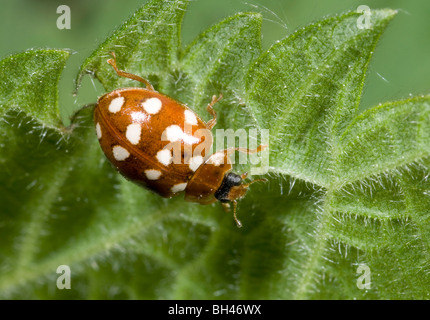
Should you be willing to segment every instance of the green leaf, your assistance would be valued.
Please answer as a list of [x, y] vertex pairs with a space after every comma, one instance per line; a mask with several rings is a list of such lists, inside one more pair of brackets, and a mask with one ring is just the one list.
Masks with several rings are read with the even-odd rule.
[[429, 143], [430, 139], [430, 96], [417, 97], [406, 100], [389, 103], [370, 109], [357, 117], [340, 138], [340, 147], [342, 151], [337, 160], [339, 168], [338, 174], [342, 183], [351, 182], [383, 172], [389, 169], [395, 169], [425, 158], [430, 155]]
[[80, 69], [76, 83], [78, 87], [82, 77], [86, 74], [92, 74], [102, 83], [106, 90], [110, 91], [119, 87], [132, 86], [138, 86], [137, 82], [124, 78], [118, 77], [110, 65], [105, 62], [111, 57], [109, 52], [115, 52], [118, 58], [118, 67], [132, 73], [137, 74], [155, 81], [163, 82], [167, 74], [177, 62], [180, 44], [180, 28], [183, 16], [189, 1], [168, 1], [152, 0], [147, 3], [109, 37], [85, 60]]
[[70, 55], [69, 51], [63, 50], [41, 49], [33, 49], [22, 53], [10, 56], [2, 60], [0, 64], [0, 116], [4, 114], [9, 109], [13, 109], [17, 111], [22, 111], [37, 119], [42, 125], [50, 127], [59, 126], [61, 122], [58, 113], [58, 89], [57, 84], [67, 59]]
[[[245, 97], [244, 79], [251, 63], [259, 56], [261, 49], [261, 15], [254, 13], [239, 13], [222, 21], [201, 34], [187, 47], [181, 61], [181, 73], [170, 91], [172, 96], [187, 104], [205, 120], [209, 120], [213, 117], [207, 112], [206, 108], [213, 95], [218, 96], [223, 95], [223, 99], [214, 106], [217, 113], [217, 124], [214, 130], [227, 129], [248, 129], [253, 124], [252, 119], [244, 103]], [[214, 146], [218, 146], [218, 149], [225, 148], [225, 139], [223, 135], [218, 136], [214, 134]], [[241, 165], [240, 170], [244, 172], [250, 170], [249, 166]]]
[[[187, 47], [181, 63], [182, 69], [186, 73], [181, 78], [184, 96], [183, 100], [189, 103], [198, 114], [206, 115], [206, 106], [210, 101], [212, 95], [224, 94], [229, 101], [228, 105], [217, 109], [222, 110], [220, 114], [231, 111], [230, 109], [240, 109], [237, 99], [244, 99], [244, 79], [250, 63], [257, 58], [260, 53], [261, 15], [252, 13], [240, 13], [221, 22], [203, 33]], [[225, 119], [229, 117], [224, 114]]]
[[[419, 97], [375, 107], [357, 116], [358, 105], [364, 81], [365, 71], [378, 38], [393, 15], [391, 10], [372, 11], [372, 29], [356, 29], [357, 13], [352, 13], [318, 22], [297, 32], [274, 46], [258, 60], [249, 73], [247, 85], [250, 107], [259, 126], [271, 130], [271, 169], [273, 173], [287, 174], [297, 179], [310, 182], [319, 190], [315, 194], [317, 206], [309, 209], [315, 216], [306, 220], [306, 233], [302, 225], [286, 222], [297, 235], [298, 251], [291, 253], [289, 258], [299, 265], [302, 270], [291, 274], [287, 266], [284, 279], [296, 278], [288, 284], [290, 292], [283, 297], [298, 298], [398, 298], [402, 296], [412, 298], [424, 298], [428, 282], [427, 271], [428, 251], [428, 178], [430, 147], [430, 113], [429, 97]], [[373, 291], [359, 291], [355, 280], [358, 276], [356, 271], [359, 264], [364, 264], [371, 269]], [[407, 267], [411, 260], [416, 262], [414, 268]], [[276, 120], [270, 117], [276, 113]], [[393, 286], [400, 281], [401, 286]]]
[[[343, 264], [348, 265], [366, 264], [371, 270], [372, 290], [366, 290], [364, 298], [393, 299], [405, 298], [410, 299], [423, 299], [427, 297], [430, 280], [428, 273], [430, 269], [428, 265], [430, 240], [429, 235], [430, 182], [429, 175], [430, 160], [428, 156], [393, 170], [378, 174], [357, 182], [348, 184], [333, 193], [331, 204], [333, 211], [329, 214], [327, 230], [331, 251], [329, 260], [340, 261], [339, 256], [343, 257]], [[354, 268], [334, 268], [330, 265], [332, 277], [344, 282], [354, 274]], [[339, 253], [333, 254], [336, 246]], [[349, 294], [348, 298], [354, 297]]]
[[354, 12], [320, 21], [299, 30], [274, 46], [258, 60], [249, 73], [247, 81], [248, 101], [251, 110], [259, 127], [270, 129], [271, 164], [274, 172], [291, 175], [322, 186], [328, 186], [333, 180], [333, 160], [339, 152], [337, 145], [340, 135], [345, 127], [356, 116], [360, 97], [364, 82], [365, 71], [378, 39], [395, 13], [390, 10], [372, 11], [372, 29], [358, 29], [357, 24], [359, 13]]
[[[0, 298], [63, 299], [292, 299], [370, 299], [427, 298], [429, 282], [430, 132], [430, 95], [380, 105], [358, 114], [365, 73], [377, 41], [396, 12], [389, 10], [373, 10], [371, 29], [357, 29], [357, 13], [352, 12], [322, 20], [298, 30], [260, 55], [260, 14], [241, 13], [224, 20], [202, 33], [183, 51], [180, 46], [179, 31], [186, 2], [158, 0], [148, 3], [114, 33], [83, 63], [78, 80], [88, 71], [96, 76], [107, 90], [138, 83], [119, 78], [105, 61], [110, 51], [115, 50], [120, 68], [150, 79], [158, 90], [187, 103], [206, 119], [205, 107], [213, 94], [223, 93], [224, 98], [216, 108], [220, 118], [216, 128], [253, 128], [270, 130], [270, 173], [268, 183], [253, 184], [246, 197], [239, 203], [238, 215], [245, 227], [237, 229], [231, 214], [224, 212], [218, 204], [207, 206], [184, 202], [182, 197], [163, 199], [134, 185], [117, 174], [102, 154], [93, 128], [91, 110], [81, 110], [71, 128], [64, 129], [59, 123], [57, 84], [68, 53], [60, 50], [29, 51], [0, 60], [1, 82], [8, 85], [1, 88], [0, 137]], [[57, 290], [57, 267], [68, 264], [72, 273], [70, 290]], [[359, 265], [367, 266], [371, 279], [371, 289], [360, 289]]]

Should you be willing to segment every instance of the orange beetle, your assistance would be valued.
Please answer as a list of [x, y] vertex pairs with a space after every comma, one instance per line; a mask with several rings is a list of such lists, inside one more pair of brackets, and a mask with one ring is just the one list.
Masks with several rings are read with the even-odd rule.
[[247, 174], [238, 175], [231, 172], [232, 166], [229, 155], [235, 151], [250, 153], [260, 152], [265, 146], [260, 145], [257, 149], [232, 148], [219, 151], [208, 157], [213, 141], [211, 130], [216, 125], [216, 114], [212, 107], [222, 96], [213, 98], [206, 110], [214, 117], [206, 123], [188, 107], [156, 91], [148, 81], [136, 75], [117, 69], [115, 54], [111, 53], [114, 58], [108, 60], [118, 75], [142, 82], [147, 88], [138, 87], [118, 89], [106, 94], [99, 98], [94, 111], [94, 118], [97, 136], [103, 152], [116, 169], [126, 178], [168, 199], [185, 190], [185, 200], [207, 205], [219, 200], [227, 211], [231, 201], [234, 205], [234, 217], [239, 228], [241, 224], [236, 215], [237, 200], [244, 196], [250, 184], [257, 181], [265, 181], [265, 179], [258, 179], [246, 184], [242, 184]]

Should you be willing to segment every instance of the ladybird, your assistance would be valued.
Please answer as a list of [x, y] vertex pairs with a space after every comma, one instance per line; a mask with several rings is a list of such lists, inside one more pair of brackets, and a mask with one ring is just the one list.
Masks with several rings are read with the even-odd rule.
[[185, 200], [202, 204], [208, 204], [218, 201], [222, 203], [225, 210], [229, 212], [230, 202], [234, 204], [234, 218], [239, 228], [241, 224], [236, 215], [237, 200], [244, 197], [250, 184], [257, 181], [265, 181], [265, 179], [257, 179], [245, 184], [243, 180], [247, 177], [246, 173], [239, 175], [232, 172], [232, 165], [229, 155], [236, 151], [248, 153], [260, 152], [266, 146], [260, 145], [257, 149], [231, 148], [216, 152], [209, 156], [213, 141], [211, 130], [215, 126], [217, 117], [213, 107], [223, 96], [214, 96], [206, 108], [213, 118], [206, 123], [187, 106], [167, 96], [156, 91], [150, 82], [138, 76], [118, 69], [115, 54], [111, 52], [113, 59], [106, 60], [119, 76], [129, 78], [145, 84], [146, 88], [138, 87], [116, 89], [100, 97], [95, 105], [94, 118], [96, 133], [103, 152], [111, 163], [124, 177], [166, 198], [170, 198], [185, 190]]

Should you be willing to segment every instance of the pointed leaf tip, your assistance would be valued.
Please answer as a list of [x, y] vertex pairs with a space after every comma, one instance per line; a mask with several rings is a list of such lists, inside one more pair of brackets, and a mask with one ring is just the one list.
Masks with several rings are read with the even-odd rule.
[[58, 83], [67, 60], [70, 55], [70, 50], [48, 49], [30, 49], [30, 50], [7, 57], [0, 61], [0, 105], [0, 115], [4, 114], [10, 110], [16, 110], [25, 112], [43, 125], [48, 127], [57, 128], [61, 126], [58, 101]]

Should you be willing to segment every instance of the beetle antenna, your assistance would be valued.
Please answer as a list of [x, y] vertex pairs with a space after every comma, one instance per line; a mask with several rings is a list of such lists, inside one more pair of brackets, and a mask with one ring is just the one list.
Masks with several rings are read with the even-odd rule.
[[238, 228], [241, 228], [242, 227], [242, 223], [237, 218], [237, 213], [236, 215], [237, 209], [237, 201], [236, 200], [232, 201], [233, 203], [233, 215]]
[[[235, 200], [230, 201], [233, 203], [233, 216], [238, 228], [240, 228], [242, 227], [242, 223], [237, 218], [237, 213], [236, 215], [237, 209], [237, 201]], [[226, 212], [230, 212], [230, 204], [226, 202], [222, 202], [224, 203], [221, 203], [225, 211]]]

